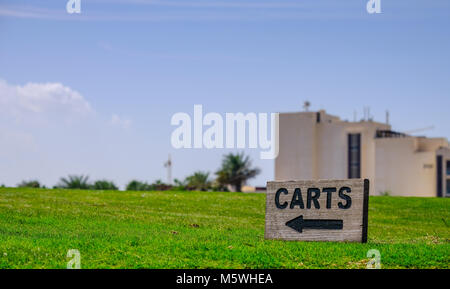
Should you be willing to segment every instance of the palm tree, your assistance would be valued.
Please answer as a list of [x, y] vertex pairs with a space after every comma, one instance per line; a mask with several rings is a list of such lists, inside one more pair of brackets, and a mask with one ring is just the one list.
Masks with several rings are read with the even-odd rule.
[[209, 179], [209, 172], [196, 171], [193, 175], [186, 177], [186, 186], [189, 188], [202, 191], [205, 191], [211, 188], [211, 182]]
[[244, 152], [234, 154], [232, 153], [225, 155], [222, 162], [222, 166], [220, 170], [216, 172], [217, 178], [218, 183], [224, 185], [232, 185], [237, 192], [241, 192], [242, 184], [246, 182], [249, 179], [253, 178], [260, 173], [260, 168], [252, 168], [251, 161], [249, 156], [244, 156]]
[[70, 189], [89, 189], [93, 187], [88, 183], [89, 176], [79, 175], [69, 175], [68, 178], [64, 178], [64, 177], [60, 179], [60, 183], [56, 186], [57, 188]]

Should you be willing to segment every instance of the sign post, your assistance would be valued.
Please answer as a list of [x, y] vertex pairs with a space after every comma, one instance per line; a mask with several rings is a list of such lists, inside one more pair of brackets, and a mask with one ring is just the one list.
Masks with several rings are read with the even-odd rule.
[[369, 179], [349, 179], [347, 180], [288, 181], [273, 181], [267, 183], [266, 208], [265, 231], [265, 239], [271, 239], [313, 241], [367, 242], [368, 209], [369, 193]]

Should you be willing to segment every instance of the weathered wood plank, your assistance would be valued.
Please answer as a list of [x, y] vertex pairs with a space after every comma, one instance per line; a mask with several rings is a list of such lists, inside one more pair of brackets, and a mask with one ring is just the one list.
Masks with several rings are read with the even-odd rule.
[[273, 181], [267, 183], [265, 239], [297, 240], [306, 241], [340, 241], [367, 242], [368, 195], [369, 191], [369, 181], [362, 179], [348, 179], [346, 180], [286, 181]]

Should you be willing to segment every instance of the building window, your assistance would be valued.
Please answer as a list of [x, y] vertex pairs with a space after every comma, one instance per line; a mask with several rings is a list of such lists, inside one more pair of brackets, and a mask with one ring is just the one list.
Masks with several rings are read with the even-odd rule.
[[443, 161], [442, 156], [437, 156], [437, 195], [438, 197], [442, 197], [443, 195]]
[[446, 173], [449, 177], [450, 175], [450, 161], [447, 161], [446, 164]]
[[450, 179], [447, 179], [446, 184], [446, 191], [447, 195], [450, 195]]
[[350, 179], [355, 178], [360, 178], [361, 176], [361, 134], [349, 134], [348, 137], [348, 176]]

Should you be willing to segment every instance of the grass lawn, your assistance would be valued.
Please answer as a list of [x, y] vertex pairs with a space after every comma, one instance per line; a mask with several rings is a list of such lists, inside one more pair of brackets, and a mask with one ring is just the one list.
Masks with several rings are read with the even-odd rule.
[[387, 197], [371, 197], [369, 205], [369, 228], [368, 243], [296, 242], [264, 240], [265, 194], [193, 192], [122, 192], [0, 188], [0, 268], [65, 268], [69, 259], [66, 255], [69, 249], [77, 249], [81, 252], [81, 268], [365, 268], [368, 259], [366, 254], [369, 249], [380, 250], [382, 268], [450, 268], [450, 199]]

